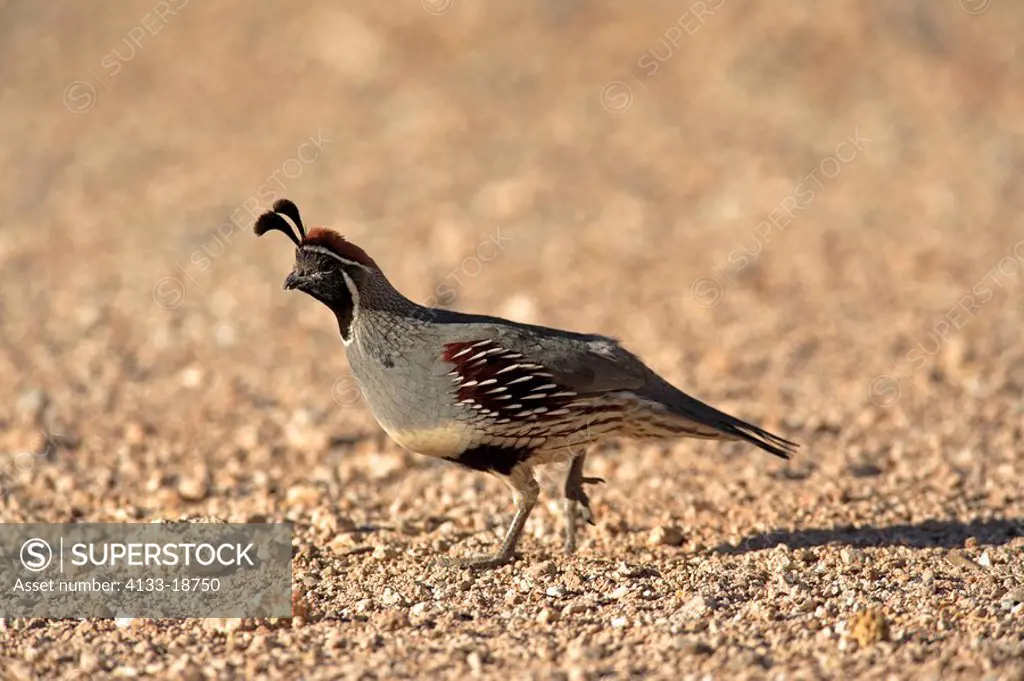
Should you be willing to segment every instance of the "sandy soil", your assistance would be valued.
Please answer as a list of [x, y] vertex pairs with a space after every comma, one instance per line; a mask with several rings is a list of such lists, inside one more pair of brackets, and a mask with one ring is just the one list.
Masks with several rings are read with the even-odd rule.
[[[494, 4], [447, 0], [259, 6], [242, 2], [122, 2], [111, 8], [23, 1], [0, 3], [0, 273], [0, 520], [20, 521], [285, 520], [295, 523], [296, 618], [290, 621], [0, 621], [0, 667], [6, 677], [395, 678], [1024, 678], [1023, 289], [1024, 64], [1019, 53], [1024, 7], [1004, 0], [796, 3], [587, 3], [570, 1]], [[309, 221], [337, 227], [366, 249], [410, 298], [615, 336], [683, 389], [804, 444], [790, 464], [737, 444], [608, 445], [591, 456], [590, 473], [608, 478], [592, 495], [597, 521], [572, 559], [560, 555], [560, 517], [552, 501], [533, 514], [518, 563], [482, 575], [436, 566], [436, 557], [491, 549], [511, 511], [505, 488], [495, 480], [402, 451], [383, 437], [354, 391], [332, 317], [309, 299], [279, 288], [293, 257], [284, 239], [251, 237], [249, 212], [277, 194], [293, 197]]]

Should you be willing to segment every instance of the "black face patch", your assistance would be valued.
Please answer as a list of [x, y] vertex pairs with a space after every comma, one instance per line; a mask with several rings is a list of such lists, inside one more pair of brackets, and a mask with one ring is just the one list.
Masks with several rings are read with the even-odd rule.
[[504, 475], [510, 475], [514, 467], [528, 458], [530, 450], [508, 447], [488, 445], [484, 445], [463, 451], [459, 456], [451, 460], [472, 470], [498, 473]]

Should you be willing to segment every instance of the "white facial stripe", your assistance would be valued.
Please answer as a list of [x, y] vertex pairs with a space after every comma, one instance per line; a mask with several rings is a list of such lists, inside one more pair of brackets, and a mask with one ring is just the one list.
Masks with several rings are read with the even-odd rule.
[[342, 275], [351, 295], [353, 303], [352, 312], [352, 320], [349, 326], [347, 340], [343, 334], [342, 340], [346, 347], [352, 342], [353, 335], [351, 330], [358, 317], [359, 313], [360, 298], [358, 290], [352, 278], [342, 269]]
[[320, 246], [312, 245], [305, 245], [301, 248], [314, 252], [332, 257], [345, 265], [356, 266], [368, 271], [371, 269], [360, 263], [343, 258], [329, 249]]

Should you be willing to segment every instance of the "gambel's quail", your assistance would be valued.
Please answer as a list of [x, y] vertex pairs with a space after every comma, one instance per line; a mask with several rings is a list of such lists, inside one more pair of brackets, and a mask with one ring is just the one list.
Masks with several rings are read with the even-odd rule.
[[571, 461], [564, 485], [565, 550], [573, 552], [578, 512], [591, 523], [589, 500], [582, 486], [602, 480], [583, 476], [586, 445], [606, 437], [625, 437], [645, 439], [690, 438], [745, 441], [785, 459], [798, 445], [718, 410], [674, 388], [613, 339], [519, 323], [499, 318], [425, 307], [406, 298], [393, 287], [376, 263], [360, 248], [332, 230], [318, 227], [306, 232], [295, 204], [283, 198], [257, 220], [254, 232], [282, 231], [297, 245], [295, 264], [283, 288], [300, 290], [326, 305], [336, 316], [352, 372], [378, 423], [397, 443], [413, 451], [496, 475], [511, 487], [516, 512], [496, 554], [457, 562], [470, 567], [493, 567], [511, 561], [525, 523], [538, 498], [539, 486], [534, 476], [535, 465]]

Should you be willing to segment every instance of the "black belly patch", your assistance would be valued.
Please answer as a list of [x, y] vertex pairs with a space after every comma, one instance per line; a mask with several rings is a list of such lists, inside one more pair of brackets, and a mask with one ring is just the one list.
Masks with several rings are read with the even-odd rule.
[[483, 445], [466, 450], [451, 460], [473, 470], [499, 473], [505, 475], [510, 475], [515, 466], [527, 459], [529, 454], [529, 450], [491, 445]]

